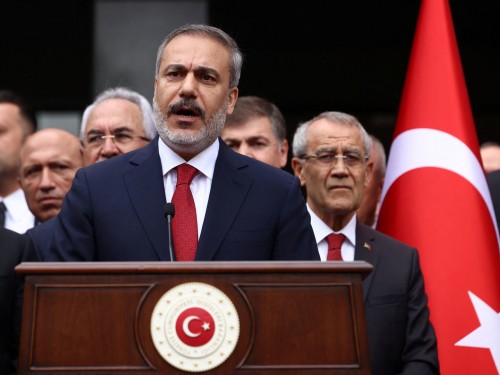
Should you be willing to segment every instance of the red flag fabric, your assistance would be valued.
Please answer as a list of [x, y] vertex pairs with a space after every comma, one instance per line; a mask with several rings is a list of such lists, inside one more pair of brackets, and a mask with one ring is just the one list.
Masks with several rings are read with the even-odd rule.
[[448, 0], [423, 0], [421, 6], [395, 132], [389, 155], [387, 171], [377, 229], [417, 248], [420, 256], [433, 324], [436, 331], [441, 372], [445, 375], [476, 374], [500, 374], [500, 272], [499, 237], [490, 195], [480, 161], [479, 146], [457, 46]]

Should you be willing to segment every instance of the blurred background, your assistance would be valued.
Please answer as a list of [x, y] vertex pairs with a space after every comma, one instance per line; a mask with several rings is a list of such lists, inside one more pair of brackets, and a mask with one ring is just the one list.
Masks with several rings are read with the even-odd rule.
[[[290, 138], [298, 124], [325, 110], [338, 110], [356, 115], [369, 131], [381, 139], [388, 151], [394, 128], [420, 5], [418, 0], [325, 1], [313, 0], [299, 3], [267, 0], [98, 0], [34, 1], [3, 1], [0, 13], [1, 48], [0, 69], [0, 88], [14, 90], [27, 98], [37, 111], [39, 127], [62, 127], [77, 133], [82, 112], [98, 93], [106, 88], [120, 85], [128, 87], [151, 99], [153, 94], [154, 67], [158, 45], [171, 30], [186, 23], [207, 23], [221, 28], [235, 38], [245, 55], [239, 95], [258, 95], [273, 101], [281, 109], [287, 120]], [[500, 1], [465, 1], [451, 0], [450, 5], [479, 141], [500, 141], [500, 24], [498, 20]]]

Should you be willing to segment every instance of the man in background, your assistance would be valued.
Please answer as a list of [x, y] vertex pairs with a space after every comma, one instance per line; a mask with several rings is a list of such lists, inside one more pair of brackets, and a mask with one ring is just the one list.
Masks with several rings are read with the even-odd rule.
[[[77, 169], [82, 165], [87, 166], [122, 154], [139, 148], [149, 143], [149, 140], [157, 135], [151, 105], [141, 94], [125, 88], [119, 87], [105, 90], [97, 96], [94, 102], [85, 109], [82, 119], [81, 130], [81, 149], [78, 141], [78, 156], [75, 156], [73, 165], [64, 171], [65, 176], [64, 181], [59, 178], [64, 187], [58, 190], [63, 199], [70, 188]], [[55, 221], [51, 219], [25, 232], [34, 241], [39, 258], [45, 262]], [[72, 137], [68, 142], [67, 152], [74, 153], [74, 140]], [[62, 200], [57, 209], [52, 211], [58, 213], [62, 204]]]
[[82, 159], [79, 138], [65, 130], [48, 128], [40, 130], [29, 136], [21, 150], [19, 162], [19, 181], [25, 195], [27, 203], [38, 223], [42, 223], [59, 213], [64, 197], [70, 188], [77, 169], [82, 168]]
[[97, 96], [94, 102], [86, 108], [82, 117], [82, 122], [80, 132], [80, 139], [82, 143], [83, 165], [87, 166], [139, 148], [148, 144], [157, 134], [154, 121], [151, 105], [143, 96], [136, 92], [122, 87], [118, 87], [105, 90]]
[[500, 170], [500, 144], [493, 142], [486, 142], [481, 144], [480, 148], [480, 152], [484, 170], [487, 173], [494, 172], [492, 171]]
[[0, 374], [5, 375], [15, 375], [17, 366], [23, 297], [23, 277], [15, 272], [15, 267], [23, 262], [28, 262], [37, 261], [36, 254], [31, 240], [25, 236], [4, 228], [0, 226], [0, 335]]
[[500, 233], [500, 169], [486, 174], [486, 178], [488, 186], [492, 200], [494, 210], [497, 224], [497, 229]]
[[373, 163], [373, 172], [367, 187], [364, 191], [360, 206], [357, 211], [357, 217], [359, 221], [373, 228], [377, 220], [380, 204], [380, 199], [384, 182], [386, 170], [386, 156], [384, 147], [380, 140], [371, 134], [370, 136], [372, 143], [371, 152], [369, 161]]
[[284, 117], [276, 105], [263, 98], [252, 96], [238, 97], [233, 113], [227, 116], [225, 126], [222, 135], [224, 142], [235, 151], [239, 153], [253, 158], [278, 168], [284, 168], [287, 163], [288, 151], [289, 147], [286, 137], [286, 123]]
[[34, 225], [34, 217], [30, 211], [27, 204], [18, 180], [18, 167], [17, 163], [20, 151], [23, 144], [29, 134], [33, 133], [36, 127], [36, 119], [34, 114], [28, 106], [25, 100], [15, 93], [10, 91], [0, 91], [0, 225], [19, 233], [23, 233]]
[[419, 264], [418, 251], [363, 224], [355, 217], [373, 168], [373, 163], [369, 160], [371, 144], [369, 136], [355, 117], [339, 112], [325, 112], [298, 127], [294, 137], [292, 167], [307, 192], [307, 203], [321, 259], [341, 261], [363, 260], [371, 264], [374, 269], [362, 282], [372, 375], [403, 374], [431, 375], [439, 373], [436, 338], [429, 316], [423, 278]]

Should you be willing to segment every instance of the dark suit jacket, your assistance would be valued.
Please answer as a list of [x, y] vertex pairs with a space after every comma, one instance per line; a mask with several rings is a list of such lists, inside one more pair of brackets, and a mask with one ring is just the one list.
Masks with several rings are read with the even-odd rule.
[[32, 241], [27, 237], [4, 228], [0, 226], [0, 374], [15, 374], [19, 343], [19, 339], [22, 305], [23, 279], [15, 273], [15, 267], [22, 262], [27, 261], [36, 261], [37, 259], [34, 247]]
[[[48, 261], [169, 261], [167, 222], [162, 210], [166, 202], [157, 138], [146, 147], [82, 169], [77, 172], [71, 188], [56, 219], [50, 249], [46, 257]], [[218, 260], [244, 261], [249, 260], [320, 260], [306, 207], [297, 178], [281, 170], [236, 153], [220, 141], [219, 153], [216, 162], [210, 195], [195, 260], [199, 261]]]
[[487, 174], [486, 173], [486, 177], [491, 196], [494, 209], [497, 223], [497, 227], [500, 232], [500, 170], [497, 171], [494, 171]]
[[439, 373], [436, 338], [434, 330], [429, 321], [429, 311], [427, 305], [427, 297], [424, 290], [424, 281], [420, 268], [418, 254], [416, 250], [357, 221], [355, 260], [363, 260], [373, 265], [374, 269], [363, 282], [363, 290], [370, 356], [373, 375], [411, 374], [422, 375]]
[[40, 261], [45, 261], [48, 251], [50, 243], [51, 238], [54, 230], [55, 217], [53, 217], [48, 220], [29, 229], [25, 234], [32, 239], [35, 245], [36, 251]]

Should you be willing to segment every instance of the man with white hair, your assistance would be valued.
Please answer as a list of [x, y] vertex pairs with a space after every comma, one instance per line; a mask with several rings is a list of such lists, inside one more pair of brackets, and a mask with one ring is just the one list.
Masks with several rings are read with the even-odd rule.
[[83, 164], [87, 166], [139, 148], [145, 146], [155, 137], [157, 133], [150, 103], [144, 97], [138, 93], [123, 87], [118, 87], [105, 90], [98, 96], [92, 104], [87, 107], [83, 114], [80, 135], [80, 139], [82, 144]]
[[[142, 147], [148, 144], [157, 134], [151, 106], [143, 96], [126, 88], [118, 87], [105, 90], [97, 96], [94, 102], [86, 108], [83, 114], [80, 135], [82, 157], [84, 167], [100, 162]], [[34, 227], [25, 233], [33, 239], [40, 259], [45, 261], [55, 221], [51, 218], [42, 224]]]
[[439, 375], [436, 337], [429, 319], [430, 314], [417, 250], [362, 223], [357, 217], [357, 211], [373, 170], [373, 163], [370, 159], [372, 142], [367, 132], [354, 116], [340, 112], [324, 112], [297, 127], [293, 140], [293, 152], [292, 167], [306, 191], [308, 208], [321, 259], [325, 261], [365, 261], [373, 266], [373, 270], [362, 282], [367, 333], [372, 375], [402, 374]]

